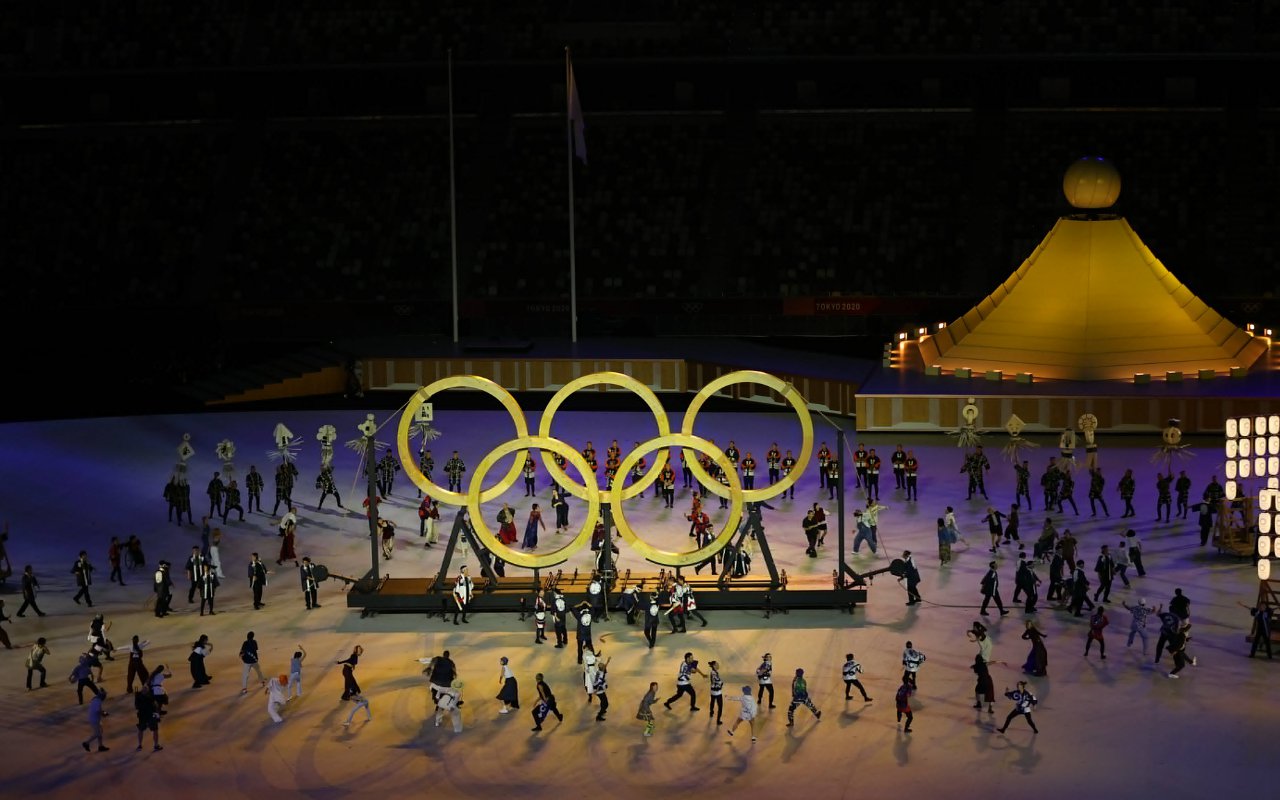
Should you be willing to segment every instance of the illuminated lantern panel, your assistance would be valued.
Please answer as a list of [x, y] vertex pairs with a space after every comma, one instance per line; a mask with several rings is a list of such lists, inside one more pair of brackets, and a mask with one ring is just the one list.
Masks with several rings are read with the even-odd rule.
[[1225, 484], [1225, 495], [1227, 499], [1232, 500], [1236, 499], [1237, 491], [1237, 483], [1233, 480], [1228, 480]]
[[1271, 561], [1268, 559], [1260, 559], [1258, 562], [1258, 575], [1260, 580], [1269, 580], [1271, 571], [1270, 570]]
[[1227, 461], [1224, 466], [1225, 472], [1225, 477], [1228, 479], [1235, 479], [1237, 476], [1237, 462], [1233, 461]]
[[[1237, 438], [1238, 434], [1238, 428], [1237, 419], [1231, 418], [1226, 421], [1226, 436], [1229, 440]], [[1232, 443], [1228, 442], [1228, 446]]]
[[1270, 485], [1275, 486], [1274, 476], [1280, 475], [1280, 456], [1272, 456], [1267, 459], [1268, 467], [1266, 474], [1274, 477], [1273, 478]]
[[1268, 474], [1267, 465], [1267, 459], [1260, 457], [1254, 460], [1253, 470], [1254, 474], [1260, 477], [1266, 476]]
[[1268, 536], [1263, 536], [1258, 538], [1258, 553], [1260, 557], [1265, 558], [1269, 557], [1271, 553], [1271, 538]]
[[1259, 505], [1261, 510], [1266, 511], [1272, 511], [1275, 503], [1275, 493], [1268, 489], [1262, 489], [1259, 494]]
[[[1262, 534], [1270, 534], [1272, 531], [1272, 519], [1270, 515], [1264, 514], [1259, 517], [1259, 532]], [[1267, 556], [1269, 552], [1262, 552], [1270, 550], [1270, 539], [1265, 537], [1259, 537], [1259, 551], [1262, 556]]]
[[1271, 455], [1280, 455], [1280, 436], [1273, 435], [1268, 438], [1268, 453]]
[[1256, 455], [1267, 455], [1267, 441], [1265, 437], [1260, 436], [1254, 439], [1253, 450]]
[[1257, 433], [1265, 433], [1267, 425], [1267, 418], [1260, 416], [1254, 417], [1254, 428]]
[[1239, 436], [1248, 437], [1252, 435], [1252, 426], [1250, 418], [1241, 418], [1239, 421]]
[[1250, 477], [1250, 462], [1247, 460], [1243, 460], [1239, 461], [1238, 474], [1239, 478], [1246, 478]]
[[1243, 439], [1238, 442], [1238, 451], [1240, 456], [1244, 458], [1250, 457], [1252, 448], [1250, 440], [1246, 439]]
[[1268, 432], [1273, 435], [1280, 435], [1280, 415], [1270, 415], [1268, 422]]

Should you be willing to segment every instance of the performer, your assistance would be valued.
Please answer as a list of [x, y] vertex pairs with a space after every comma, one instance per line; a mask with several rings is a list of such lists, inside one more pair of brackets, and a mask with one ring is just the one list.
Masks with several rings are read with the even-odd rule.
[[[781, 462], [781, 474], [784, 478], [790, 476], [796, 465], [796, 459], [794, 458], [790, 449], [788, 449], [785, 456]], [[782, 493], [784, 498], [789, 497], [794, 500], [795, 495], [795, 484], [793, 483], [787, 492]]]
[[1102, 633], [1109, 623], [1109, 619], [1106, 614], [1104, 605], [1098, 605], [1089, 619], [1089, 630], [1087, 634], [1084, 655], [1088, 656], [1093, 640], [1098, 642], [1102, 661], [1106, 659], [1105, 650], [1105, 641]]
[[1189, 506], [1188, 507], [1189, 493], [1192, 485], [1190, 479], [1184, 470], [1179, 472], [1179, 476], [1174, 485], [1177, 500], [1176, 513], [1180, 518], [1185, 519], [1187, 518]]
[[299, 475], [296, 465], [291, 462], [282, 462], [277, 468], [274, 476], [275, 490], [275, 504], [273, 508], [272, 516], [277, 516], [279, 506], [283, 501], [288, 509], [293, 507], [292, 493], [296, 479]]
[[469, 623], [467, 616], [469, 605], [473, 597], [474, 589], [474, 583], [468, 572], [468, 567], [464, 565], [460, 569], [459, 574], [455, 581], [452, 593], [454, 603], [453, 624], [459, 625], [458, 617], [461, 613], [463, 623]]
[[752, 742], [758, 741], [755, 732], [755, 719], [758, 713], [757, 702], [752, 695], [750, 685], [743, 685], [741, 695], [728, 697], [728, 699], [741, 704], [740, 715], [726, 731], [729, 736], [733, 736], [736, 729], [741, 722], [747, 722], [752, 734]]
[[[632, 467], [630, 475], [630, 483], [627, 485], [634, 485], [642, 480], [648, 468], [647, 460], [642, 456]], [[643, 491], [636, 495], [641, 498], [646, 497]], [[639, 442], [635, 442], [636, 446], [639, 447]], [[654, 495], [657, 496], [656, 490]]]
[[1029, 479], [1030, 475], [1029, 462], [1025, 461], [1014, 466], [1016, 477], [1015, 504], [1019, 502], [1025, 497], [1028, 509], [1032, 508], [1029, 490]]
[[547, 610], [547, 603], [541, 591], [535, 591], [534, 600], [535, 640], [535, 644], [540, 644], [547, 640], [545, 634]]
[[1118, 491], [1125, 504], [1125, 510], [1121, 518], [1136, 516], [1136, 511], [1133, 506], [1132, 501], [1134, 497], [1136, 489], [1136, 481], [1133, 475], [1132, 469], [1127, 469], [1118, 484]]
[[1047, 650], [1043, 642], [1046, 637], [1036, 626], [1034, 621], [1027, 619], [1022, 639], [1031, 641], [1031, 649], [1022, 670], [1034, 676], [1043, 677], [1047, 676]]
[[880, 496], [879, 489], [879, 479], [882, 462], [881, 458], [877, 455], [875, 449], [871, 448], [867, 456], [866, 472], [864, 479], [866, 490], [867, 499], [878, 501]]
[[1145, 604], [1145, 598], [1140, 598], [1137, 605], [1131, 606], [1122, 601], [1122, 605], [1131, 613], [1131, 627], [1127, 642], [1127, 647], [1133, 644], [1135, 637], [1140, 637], [1142, 641], [1143, 655], [1148, 655], [1148, 641], [1146, 629], [1148, 617], [1154, 612], [1158, 615], [1163, 607], [1153, 609]]
[[990, 462], [984, 453], [981, 445], [976, 445], [974, 451], [967, 460], [964, 471], [968, 473], [969, 486], [967, 499], [971, 499], [975, 490], [981, 493], [984, 499], [989, 499], [985, 490], [984, 473], [990, 470]]
[[315, 483], [315, 488], [320, 492], [320, 496], [317, 506], [317, 510], [323, 507], [323, 503], [326, 497], [331, 494], [335, 497], [338, 508], [345, 510], [340, 497], [333, 474], [333, 467], [330, 465], [321, 468]]
[[174, 513], [178, 510], [178, 518], [176, 524], [181, 525], [181, 511], [179, 510], [180, 500], [179, 479], [175, 476], [171, 476], [163, 491], [163, 498], [166, 500], [168, 511], [167, 521], [174, 521]]
[[769, 481], [770, 485], [776, 484], [780, 478], [780, 468], [782, 457], [776, 441], [766, 453], [766, 462], [768, 467]]
[[788, 720], [787, 727], [794, 727], [794, 716], [796, 708], [802, 705], [808, 708], [814, 715], [816, 719], [821, 720], [821, 713], [813, 703], [809, 695], [803, 669], [797, 669], [793, 679], [791, 691], [792, 695], [788, 710]]
[[891, 455], [891, 464], [895, 479], [895, 489], [905, 489], [905, 463], [907, 455], [900, 443]]
[[771, 653], [765, 653], [762, 659], [762, 663], [756, 668], [756, 673], [759, 689], [759, 693], [757, 699], [757, 703], [763, 703], [763, 698], [767, 690], [770, 699], [768, 708], [771, 709], [775, 708], [774, 699], [774, 691], [772, 677], [773, 666]]
[[[567, 469], [568, 458], [557, 452], [552, 454], [553, 461], [562, 472]], [[553, 490], [557, 489], [564, 493], [553, 473], [552, 473], [550, 484]]]
[[199, 583], [199, 588], [201, 600], [200, 607], [200, 616], [204, 616], [204, 611], [207, 603], [210, 615], [216, 614], [214, 607], [215, 595], [220, 584], [211, 564], [205, 562], [202, 567]]
[[904, 551], [902, 558], [904, 562], [904, 572], [903, 579], [905, 579], [908, 598], [907, 605], [913, 605], [921, 603], [922, 599], [918, 590], [918, 585], [920, 581], [920, 574], [914, 562], [912, 555], [910, 551]]
[[257, 511], [261, 514], [261, 496], [264, 485], [264, 481], [262, 475], [256, 470], [256, 466], [251, 465], [246, 476], [246, 488], [249, 499], [249, 512]]
[[1047, 467], [1040, 480], [1043, 494], [1045, 512], [1058, 505], [1059, 488], [1062, 474], [1057, 465], [1055, 457], [1049, 457]]
[[982, 616], [989, 616], [988, 607], [993, 598], [1002, 617], [1009, 612], [1004, 608], [998, 587], [999, 577], [996, 568], [996, 562], [992, 561], [981, 582], [981, 587], [983, 598], [980, 611]]
[[1174, 669], [1168, 673], [1167, 677], [1175, 679], [1179, 678], [1179, 674], [1189, 661], [1192, 666], [1196, 666], [1198, 660], [1194, 657], [1187, 658], [1186, 646], [1190, 639], [1191, 622], [1183, 621], [1178, 631], [1169, 637], [1168, 650], [1174, 659]]
[[347, 659], [336, 661], [335, 664], [341, 665], [344, 684], [344, 689], [340, 700], [345, 701], [354, 696], [361, 694], [361, 689], [354, 675], [354, 670], [364, 652], [362, 645], [355, 645]]
[[393, 558], [395, 539], [395, 523], [389, 519], [380, 517], [377, 521], [377, 526], [380, 533], [380, 540], [382, 556], [386, 560], [390, 560]]
[[168, 615], [172, 598], [172, 590], [173, 582], [169, 570], [169, 562], [161, 560], [158, 565], [156, 572], [154, 573], [153, 590], [156, 596], [155, 609], [155, 617], [160, 618]]
[[1061, 478], [1059, 486], [1058, 505], [1058, 511], [1064, 514], [1063, 503], [1070, 503], [1073, 509], [1073, 513], [1078, 517], [1079, 513], [1078, 508], [1074, 500], [1074, 493], [1075, 483], [1073, 475], [1070, 470], [1065, 470], [1061, 472]]
[[595, 719], [599, 722], [605, 721], [609, 705], [609, 701], [607, 693], [607, 670], [610, 659], [602, 659], [596, 665], [593, 680], [593, 694], [599, 701], [600, 707]]
[[454, 733], [462, 733], [463, 725], [460, 707], [463, 702], [462, 693], [464, 686], [463, 682], [455, 679], [449, 686], [441, 689], [438, 693], [434, 721], [436, 727], [440, 726], [441, 721], [446, 714], [450, 716]]
[[1170, 519], [1172, 500], [1171, 492], [1172, 474], [1166, 475], [1158, 472], [1156, 482], [1158, 498], [1157, 503], [1157, 514], [1156, 521], [1161, 521], [1161, 511], [1162, 507], [1164, 511], [1164, 517], [1163, 521], [1167, 523]]
[[974, 708], [980, 710], [985, 699], [988, 706], [988, 713], [994, 714], [994, 683], [991, 677], [988, 664], [984, 659], [981, 654], [977, 654], [971, 669], [975, 672], [976, 678]]
[[648, 648], [652, 650], [656, 642], [660, 613], [660, 606], [658, 600], [658, 593], [651, 593], [646, 609], [644, 623], [644, 636], [648, 643]]
[[177, 504], [177, 524], [181, 526], [181, 518], [184, 513], [188, 516], [188, 524], [194, 524], [192, 516], [191, 503], [191, 492], [189, 483], [183, 478], [179, 478], [176, 490]]
[[458, 450], [453, 450], [450, 459], [445, 463], [444, 471], [448, 479], [448, 491], [462, 492], [462, 476], [466, 469], [465, 463], [459, 455]]
[[845, 686], [845, 700], [851, 699], [851, 689], [856, 687], [863, 697], [865, 702], [871, 702], [872, 698], [868, 696], [858, 676], [863, 672], [862, 666], [855, 660], [853, 653], [848, 653], [842, 669], [842, 675]]
[[754, 489], [754, 480], [757, 467], [757, 463], [750, 451], [748, 451], [742, 461], [742, 487], [747, 490]]
[[[267, 697], [267, 713], [274, 723], [283, 723], [283, 717], [279, 714], [289, 699], [286, 691], [289, 681], [289, 677], [282, 674], [272, 681], [263, 683], [263, 690]], [[247, 688], [241, 692], [247, 694]]]
[[1088, 594], [1089, 583], [1085, 573], [1083, 560], [1077, 560], [1072, 579], [1072, 599], [1067, 609], [1079, 618], [1083, 616], [1083, 606], [1087, 604], [1092, 612], [1095, 604], [1089, 599]]
[[861, 488], [866, 485], [867, 464], [868, 456], [867, 450], [863, 444], [859, 443], [854, 453], [855, 469], [855, 488]]
[[1100, 594], [1102, 602], [1109, 602], [1109, 597], [1116, 570], [1116, 564], [1107, 545], [1103, 545], [1095, 564], [1095, 571], [1099, 580], [1099, 587], [1095, 590], [1094, 601], [1098, 600]]
[[133, 694], [133, 684], [136, 677], [140, 688], [147, 688], [148, 678], [149, 673], [143, 661], [143, 650], [150, 643], [140, 641], [139, 636], [133, 635], [131, 641], [126, 681], [126, 693]]
[[539, 504], [535, 503], [531, 507], [525, 529], [522, 545], [522, 549], [536, 550], [538, 542], [538, 535], [539, 529], [545, 530], [546, 526], [542, 519], [541, 512], [539, 508]]
[[264, 590], [268, 581], [268, 571], [264, 564], [260, 561], [258, 552], [254, 552], [247, 570], [249, 582], [253, 597], [253, 606], [255, 610], [261, 609], [265, 604], [262, 600]]
[[277, 565], [280, 566], [287, 560], [293, 561], [297, 567], [298, 563], [295, 546], [296, 544], [296, 523], [286, 517], [281, 528], [280, 534], [282, 538], [280, 550], [277, 561]]
[[821, 445], [817, 452], [817, 458], [819, 469], [819, 489], [825, 488], [828, 471], [828, 465], [831, 460], [831, 452], [825, 440]]
[[376, 465], [376, 483], [380, 497], [390, 497], [393, 487], [396, 474], [402, 468], [390, 449], [387, 449]]
[[690, 698], [690, 712], [696, 712], [700, 710], [696, 705], [696, 692], [691, 683], [691, 678], [694, 673], [706, 677], [698, 667], [698, 662], [694, 660], [692, 652], [686, 652], [680, 664], [677, 679], [677, 693], [665, 701], [664, 705], [667, 710], [671, 710], [671, 704], [687, 693]]
[[236, 480], [232, 479], [228, 485], [224, 496], [223, 521], [225, 525], [232, 510], [239, 512], [239, 521], [244, 521], [244, 510], [241, 504], [241, 493]]
[[803, 531], [806, 539], [807, 546], [805, 552], [810, 558], [816, 558], [818, 554], [816, 549], [818, 536], [818, 530], [819, 524], [816, 515], [817, 503], [808, 510], [802, 522]]
[[906, 733], [910, 733], [913, 720], [913, 713], [909, 703], [909, 699], [912, 692], [915, 691], [913, 683], [909, 682], [904, 675], [903, 682], [895, 696], [896, 708], [898, 724], [900, 725], [904, 715], [906, 718], [906, 725], [902, 732]]
[[654, 730], [655, 720], [652, 711], [652, 706], [656, 701], [657, 697], [658, 685], [656, 682], [650, 682], [648, 691], [641, 701], [639, 707], [636, 718], [646, 723], [643, 735], [647, 737], [652, 736]]
[[655, 493], [655, 498], [660, 497], [664, 500], [664, 508], [673, 508], [674, 504], [674, 488], [675, 472], [670, 463], [669, 457], [660, 473], [658, 484], [660, 491]]
[[569, 509], [567, 495], [559, 486], [554, 486], [552, 492], [551, 505], [555, 513], [556, 523], [556, 533], [559, 534], [567, 532], [569, 528], [568, 513]]
[[841, 480], [840, 461], [833, 457], [828, 463], [826, 467], [826, 486], [828, 490], [829, 499], [834, 500]]
[[537, 732], [542, 730], [542, 723], [549, 715], [554, 714], [559, 721], [563, 722], [564, 716], [558, 709], [555, 696], [549, 686], [545, 681], [543, 673], [537, 673], [535, 679], [540, 703], [532, 711], [535, 726], [530, 730]]
[[1004, 519], [1005, 515], [992, 507], [988, 506], [986, 515], [982, 520], [988, 524], [991, 543], [990, 552], [996, 553], [1003, 534], [1002, 520]]
[[[433, 474], [435, 462], [431, 450], [420, 448], [419, 452], [418, 463], [419, 470], [428, 481], [433, 481]], [[417, 494], [422, 495], [421, 489], [419, 489]]]
[[902, 662], [904, 667], [903, 684], [910, 686], [912, 690], [918, 689], [917, 675], [921, 666], [926, 660], [926, 655], [915, 649], [911, 641], [907, 641], [902, 656]]
[[1015, 578], [1018, 590], [1026, 595], [1024, 613], [1035, 613], [1039, 595], [1038, 591], [1041, 581], [1035, 571], [1031, 561], [1023, 558]]
[[496, 698], [503, 704], [498, 713], [507, 714], [513, 709], [519, 710], [519, 702], [518, 683], [509, 665], [509, 659], [503, 655], [500, 659], [501, 669], [499, 679], [500, 690]]
[[184, 566], [184, 571], [189, 582], [188, 603], [193, 605], [197, 593], [200, 587], [200, 581], [206, 561], [199, 546], [193, 546], [192, 551]]
[[1010, 723], [1020, 715], [1024, 716], [1034, 733], [1039, 734], [1031, 715], [1031, 710], [1037, 704], [1037, 700], [1030, 690], [1026, 681], [1018, 681], [1016, 691], [1005, 691], [1005, 696], [1014, 701], [1014, 708], [1007, 717], [1003, 726], [998, 729], [1001, 734], [1005, 733]]
[[296, 695], [300, 699], [302, 695], [302, 665], [308, 655], [302, 645], [298, 643], [297, 648], [290, 662], [290, 670], [288, 678], [288, 686], [287, 699], [291, 699]]
[[213, 648], [207, 635], [202, 634], [197, 641], [193, 644], [192, 651], [189, 657], [190, 670], [193, 680], [193, 688], [197, 689], [211, 683], [211, 677], [208, 673], [205, 664], [206, 657], [212, 652]]
[[575, 617], [576, 623], [575, 635], [578, 653], [577, 664], [584, 664], [584, 649], [594, 654], [595, 648], [592, 639], [592, 630], [593, 618], [591, 612], [591, 603], [585, 600], [570, 608], [569, 612]]
[[210, 499], [211, 503], [210, 510], [208, 516], [212, 517], [216, 515], [222, 516], [222, 502], [225, 490], [225, 486], [220, 477], [220, 473], [214, 472], [211, 480], [207, 488], [206, 492]]
[[918, 470], [919, 466], [918, 461], [914, 456], [913, 451], [909, 450], [903, 466], [907, 501], [918, 501]]
[[1096, 504], [1101, 503], [1105, 516], [1110, 516], [1103, 494], [1105, 486], [1105, 479], [1100, 468], [1095, 467], [1089, 470], [1090, 476], [1090, 483], [1088, 495], [1091, 509], [1091, 516], [1096, 517]]
[[93, 607], [90, 590], [94, 568], [88, 559], [87, 552], [82, 550], [77, 560], [73, 565], [70, 571], [74, 575], [78, 590], [73, 599], [78, 606], [82, 596], [88, 607]]
[[299, 568], [301, 585], [307, 610], [321, 607], [318, 601], [318, 585], [310, 557], [303, 557]]
[[536, 496], [536, 466], [531, 455], [527, 455], [522, 468], [522, 472], [524, 483], [526, 497], [531, 497]]
[[1142, 549], [1141, 542], [1134, 529], [1127, 529], [1125, 535], [1128, 545], [1128, 551], [1130, 560], [1134, 567], [1139, 577], [1144, 577], [1146, 573], [1142, 559]]
[[558, 586], [552, 589], [553, 595], [552, 605], [554, 617], [554, 627], [557, 641], [556, 648], [565, 648], [568, 642], [567, 629], [567, 604], [563, 594]]

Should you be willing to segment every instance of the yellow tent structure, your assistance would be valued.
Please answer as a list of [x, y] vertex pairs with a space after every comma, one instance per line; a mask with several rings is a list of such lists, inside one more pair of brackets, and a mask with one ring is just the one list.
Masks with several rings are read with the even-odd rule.
[[1224, 374], [1234, 367], [1250, 368], [1267, 350], [1266, 341], [1241, 330], [1201, 301], [1155, 257], [1123, 217], [1082, 215], [1062, 217], [1032, 254], [1003, 284], [967, 313], [920, 344], [923, 365], [939, 365], [944, 372], [963, 367], [978, 371], [1030, 372], [1037, 378], [1076, 380], [1132, 379], [1137, 372], [1160, 377], [1168, 370], [1195, 374], [1207, 368]]

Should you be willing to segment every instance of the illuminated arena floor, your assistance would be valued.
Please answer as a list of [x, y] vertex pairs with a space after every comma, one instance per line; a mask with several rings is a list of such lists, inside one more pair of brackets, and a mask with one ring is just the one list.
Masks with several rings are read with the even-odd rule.
[[[234, 439], [241, 476], [252, 463], [265, 473], [271, 510], [271, 428], [282, 420], [302, 437], [299, 550], [338, 573], [360, 575], [369, 567], [364, 516], [315, 509], [316, 427], [331, 422], [342, 439], [353, 438], [360, 414], [310, 411], [24, 423], [0, 426], [0, 519], [10, 520], [9, 556], [17, 569], [34, 563], [47, 615], [5, 624], [16, 649], [0, 652], [1, 782], [6, 796], [348, 797], [650, 797], [697, 793], [703, 797], [874, 796], [1201, 797], [1273, 786], [1270, 737], [1275, 728], [1277, 663], [1245, 658], [1248, 613], [1235, 604], [1257, 597], [1252, 565], [1199, 546], [1195, 521], [1154, 523], [1154, 435], [1101, 438], [1112, 519], [1089, 519], [1084, 485], [1076, 493], [1084, 515], [1061, 522], [1077, 532], [1090, 571], [1100, 544], [1116, 545], [1124, 528], [1114, 484], [1127, 465], [1135, 468], [1148, 575], [1114, 592], [1107, 661], [1082, 658], [1086, 622], [1044, 604], [1036, 619], [1048, 636], [1049, 678], [1036, 679], [1038, 737], [1017, 720], [1006, 737], [992, 731], [1011, 706], [999, 698], [995, 717], [973, 710], [973, 646], [963, 634], [977, 615], [979, 581], [988, 560], [982, 501], [965, 502], [960, 452], [947, 436], [900, 437], [922, 459], [921, 503], [905, 504], [884, 475], [881, 555], [854, 557], [855, 568], [869, 571], [910, 548], [922, 567], [924, 606], [906, 607], [903, 589], [884, 574], [856, 615], [808, 611], [771, 618], [748, 612], [719, 612], [685, 634], [662, 633], [653, 651], [619, 614], [596, 630], [610, 664], [611, 714], [600, 724], [584, 701], [573, 652], [533, 645], [532, 627], [511, 615], [477, 615], [464, 627], [417, 615], [360, 616], [346, 608], [340, 582], [322, 584], [319, 611], [305, 612], [295, 571], [287, 564], [272, 577], [263, 611], [252, 611], [244, 568], [254, 548], [275, 569], [275, 519], [260, 513], [223, 525], [224, 580], [215, 620], [188, 606], [180, 566], [199, 537], [198, 527], [166, 525], [162, 492], [183, 432], [192, 434], [191, 479], [197, 523], [218, 440]], [[95, 610], [106, 614], [119, 647], [135, 633], [151, 642], [147, 665], [172, 664], [171, 710], [162, 727], [164, 751], [136, 753], [131, 702], [123, 695], [126, 660], [107, 663], [109, 753], [84, 753], [87, 724], [66, 677], [83, 646], [91, 612], [73, 604], [70, 565], [83, 547], [96, 563]], [[646, 740], [633, 716], [650, 679], [660, 683], [660, 700], [673, 694], [678, 661], [689, 650], [703, 664], [718, 659], [729, 692], [750, 682], [762, 652], [774, 653], [780, 706], [764, 713], [755, 745], [742, 727], [732, 740], [708, 720], [706, 683], [696, 679], [700, 713], [657, 705], [657, 734]], [[1130, 617], [1115, 601], [1166, 603], [1177, 586], [1192, 599], [1193, 651], [1201, 662], [1174, 681], [1124, 643]], [[306, 647], [305, 697], [290, 704], [283, 725], [269, 722], [261, 694], [240, 697], [238, 647], [249, 629], [257, 633], [267, 674], [280, 673], [298, 642]], [[793, 501], [774, 501], [764, 520], [780, 566], [794, 576], [828, 576], [835, 565], [834, 528], [820, 559], [804, 558], [799, 521], [807, 504], [824, 497], [810, 471]], [[140, 535], [150, 564], [163, 557], [175, 564], [177, 613], [161, 621], [146, 610], [152, 568], [126, 574], [126, 588], [107, 584], [109, 536]], [[798, 449], [798, 427], [786, 413], [723, 413], [699, 418], [697, 433], [762, 455], [772, 441]], [[506, 435], [510, 423], [501, 411], [438, 414], [437, 471], [455, 447], [472, 466]], [[463, 734], [432, 726], [430, 697], [416, 659], [450, 649], [466, 685]], [[647, 414], [570, 412], [556, 421], [555, 434], [578, 445], [590, 437], [601, 454], [615, 436], [625, 448], [655, 432]], [[418, 547], [415, 490], [402, 475], [384, 511], [399, 523], [400, 545], [385, 570], [404, 577], [433, 574], [441, 550]], [[651, 498], [630, 500], [625, 513], [657, 543], [686, 543], [688, 491], [681, 490], [673, 512]], [[991, 617], [997, 693], [1021, 678], [1023, 614]], [[926, 653], [912, 734], [896, 729], [892, 702], [907, 638]], [[345, 728], [339, 659], [359, 643], [366, 649], [356, 675], [370, 700], [374, 719]], [[541, 670], [557, 693], [566, 720], [530, 734], [534, 675]], [[934, 519], [954, 504], [965, 536], [951, 567], [938, 569]], [[50, 688], [29, 693], [23, 687], [25, 644], [48, 636]], [[800, 708], [794, 728], [785, 728], [788, 676], [804, 667], [822, 721]], [[987, 486], [998, 507], [1008, 508], [1014, 484], [1012, 469], [998, 458], [1004, 434], [987, 436], [993, 464]], [[200, 633], [211, 636], [213, 685], [192, 691], [185, 657]], [[1203, 438], [1185, 465], [1197, 496], [1220, 461], [1220, 440]], [[850, 650], [863, 663], [872, 703], [843, 700], [840, 666]], [[521, 711], [498, 714], [499, 662], [506, 655], [521, 684]], [[340, 446], [336, 461], [344, 503], [358, 508], [355, 453]], [[998, 557], [1005, 599], [1012, 593], [1014, 554], [1007, 546]], [[1033, 539], [1043, 522], [1039, 493], [1033, 490], [1035, 510], [1023, 513], [1022, 530]], [[523, 526], [529, 502], [519, 484], [506, 494]], [[3, 586], [6, 614], [17, 612], [16, 574]], [[1052, 448], [1045, 438], [1032, 456], [1034, 482]], [[864, 436], [886, 458], [899, 437]], [[645, 568], [623, 548], [621, 568]], [[569, 558], [566, 569], [590, 563], [585, 551]], [[540, 503], [547, 503], [546, 474], [539, 475]]]

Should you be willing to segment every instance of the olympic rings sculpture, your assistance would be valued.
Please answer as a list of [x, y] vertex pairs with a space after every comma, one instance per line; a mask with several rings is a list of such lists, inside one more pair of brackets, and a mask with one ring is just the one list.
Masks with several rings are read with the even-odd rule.
[[[624, 373], [597, 372], [574, 379], [555, 393], [542, 416], [537, 435], [531, 435], [522, 410], [509, 392], [491, 379], [473, 375], [449, 376], [418, 389], [405, 407], [397, 432], [398, 451], [405, 475], [427, 495], [446, 504], [467, 507], [475, 532], [486, 547], [507, 563], [532, 569], [549, 568], [561, 563], [588, 543], [603, 501], [610, 505], [619, 534], [645, 559], [665, 567], [695, 566], [718, 552], [733, 536], [741, 519], [744, 503], [766, 500], [790, 489], [807, 466], [813, 450], [813, 423], [807, 404], [793, 385], [773, 375], [758, 371], [733, 371], [710, 382], [697, 393], [685, 413], [679, 433], [673, 433], [663, 406], [649, 387]], [[693, 433], [697, 414], [710, 397], [733, 384], [760, 384], [780, 394], [795, 410], [801, 427], [802, 445], [793, 470], [776, 484], [758, 489], [743, 490], [737, 471], [719, 446]], [[481, 391], [497, 399], [514, 421], [515, 436], [487, 453], [471, 476], [466, 493], [444, 490], [421, 473], [411, 448], [410, 431], [419, 408], [435, 394], [454, 387]], [[576, 482], [555, 462], [552, 453], [563, 457], [583, 476], [594, 475], [584, 457], [570, 444], [551, 435], [554, 416], [567, 397], [583, 387], [607, 384], [632, 391], [649, 407], [657, 423], [658, 435], [640, 444], [622, 460], [612, 487], [602, 490], [594, 481]], [[712, 542], [687, 553], [660, 549], [643, 540], [626, 521], [621, 502], [642, 492], [658, 479], [670, 448], [677, 447], [686, 452], [685, 461], [699, 482], [712, 493], [731, 501], [729, 515]], [[583, 525], [570, 541], [553, 551], [537, 554], [516, 550], [499, 541], [483, 520], [480, 504], [495, 499], [517, 482], [529, 450], [538, 449], [551, 478], [570, 494], [588, 503]], [[514, 452], [516, 456], [506, 474], [487, 490], [482, 483], [497, 462]], [[624, 478], [647, 453], [658, 451], [651, 466], [642, 478], [627, 486]], [[689, 450], [704, 453], [726, 474], [727, 486], [713, 479]]]

